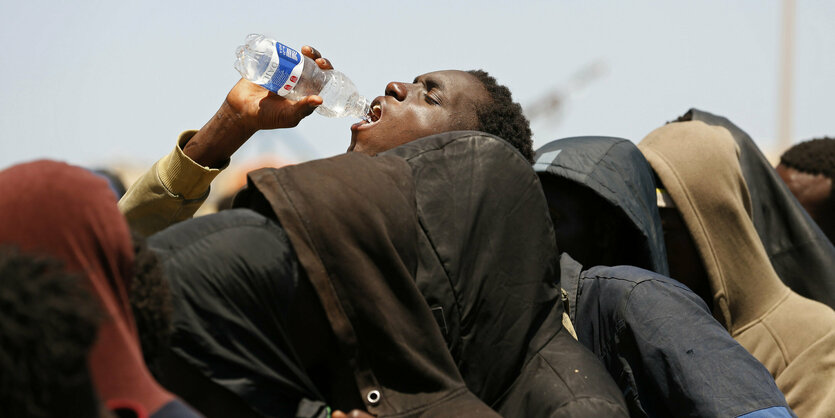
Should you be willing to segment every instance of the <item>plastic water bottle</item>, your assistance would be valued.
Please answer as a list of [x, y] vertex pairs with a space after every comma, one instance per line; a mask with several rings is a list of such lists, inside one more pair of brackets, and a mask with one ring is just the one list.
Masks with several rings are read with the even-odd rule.
[[298, 100], [309, 95], [319, 95], [324, 102], [315, 110], [326, 117], [339, 117], [352, 116], [358, 118], [366, 118], [369, 111], [369, 101], [359, 94], [353, 82], [338, 70], [321, 70], [313, 60], [274, 40], [259, 34], [249, 34], [245, 41], [245, 45], [238, 47], [234, 66], [242, 77], [250, 81], [291, 100]]

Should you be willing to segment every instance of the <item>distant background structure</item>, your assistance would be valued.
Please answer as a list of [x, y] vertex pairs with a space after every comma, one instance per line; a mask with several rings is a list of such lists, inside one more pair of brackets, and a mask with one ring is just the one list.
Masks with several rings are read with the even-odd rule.
[[794, 62], [796, 6], [795, 0], [782, 0], [781, 27], [781, 56], [779, 62], [780, 80], [778, 104], [779, 108], [778, 121], [778, 142], [776, 146], [780, 151], [784, 151], [791, 147], [794, 140], [793, 136], [794, 110]]
[[538, 122], [543, 121], [554, 125], [558, 124], [565, 109], [570, 103], [572, 99], [580, 95], [584, 89], [607, 73], [608, 67], [601, 61], [595, 61], [577, 71], [564, 85], [557, 86], [545, 91], [541, 96], [537, 98], [531, 103], [523, 106], [524, 112], [527, 118], [532, 122]]

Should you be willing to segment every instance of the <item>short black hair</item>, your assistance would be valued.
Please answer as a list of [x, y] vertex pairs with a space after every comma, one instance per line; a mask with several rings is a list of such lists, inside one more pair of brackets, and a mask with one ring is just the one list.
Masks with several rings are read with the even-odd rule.
[[811, 174], [822, 174], [831, 179], [835, 180], [835, 139], [824, 137], [798, 143], [785, 152], [781, 157], [781, 164], [792, 168], [799, 171]]
[[24, 254], [13, 248], [5, 247], [0, 250], [0, 408], [5, 416], [47, 417], [62, 416], [98, 417], [99, 402], [88, 368], [88, 353], [96, 338], [99, 322], [102, 318], [99, 304], [84, 286], [80, 277], [62, 271], [59, 261], [45, 256]]
[[505, 86], [498, 84], [496, 79], [483, 70], [472, 70], [467, 72], [474, 76], [483, 84], [491, 99], [490, 103], [476, 109], [479, 123], [479, 130], [503, 138], [517, 148], [528, 161], [532, 163], [534, 154], [532, 140], [532, 134], [528, 120], [524, 115], [521, 105], [513, 101], [510, 90]]
[[170, 344], [170, 340], [173, 330], [172, 318], [173, 312], [170, 285], [164, 276], [162, 267], [155, 253], [148, 248], [145, 238], [134, 231], [131, 232], [135, 256], [134, 263], [134, 276], [131, 282], [130, 297], [130, 302], [139, 337], [144, 360], [146, 364], [153, 374], [158, 374], [158, 361]]

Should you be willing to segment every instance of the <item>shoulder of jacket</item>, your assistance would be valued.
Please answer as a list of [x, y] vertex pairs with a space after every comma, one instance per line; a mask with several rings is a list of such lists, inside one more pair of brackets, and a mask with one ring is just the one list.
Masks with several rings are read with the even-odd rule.
[[629, 413], [624, 406], [606, 398], [589, 396], [590, 397], [577, 397], [569, 400], [554, 410], [549, 416], [553, 417], [599, 416], [614, 417], [628, 417]]

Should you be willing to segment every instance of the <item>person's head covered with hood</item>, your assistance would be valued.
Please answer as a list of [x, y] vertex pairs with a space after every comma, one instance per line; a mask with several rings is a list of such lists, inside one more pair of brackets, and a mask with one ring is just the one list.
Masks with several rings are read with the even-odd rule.
[[84, 169], [53, 161], [38, 161], [15, 166], [0, 172], [0, 209], [5, 219], [0, 225], [0, 243], [14, 245], [24, 252], [49, 255], [63, 262], [67, 272], [73, 273], [94, 296], [105, 317], [99, 324], [97, 338], [89, 354], [89, 364], [93, 382], [100, 398], [110, 409], [130, 408], [140, 416], [197, 416], [156, 383], [144, 364], [128, 296], [133, 270], [134, 254], [128, 227], [117, 207], [115, 197], [105, 180]]
[[554, 225], [559, 250], [564, 252], [561, 258], [561, 284], [567, 297], [570, 317], [579, 341], [595, 353], [621, 388], [632, 416], [691, 415], [695, 416], [738, 415], [770, 408], [786, 408], [785, 400], [766, 369], [742, 347], [713, 319], [704, 303], [687, 288], [669, 277], [665, 244], [657, 205], [658, 195], [651, 167], [635, 145], [626, 139], [606, 137], [574, 137], [554, 141], [537, 150], [534, 168], [539, 175]]
[[656, 193], [651, 168], [632, 142], [623, 138], [601, 137], [572, 137], [551, 142], [536, 150], [534, 168], [540, 177], [554, 225], [558, 247], [586, 267], [601, 265], [632, 265], [666, 275], [668, 270], [661, 224], [656, 205]]
[[779, 173], [762, 153], [750, 135], [726, 118], [696, 109], [690, 109], [676, 121], [700, 121], [708, 125], [726, 128], [738, 146], [740, 168], [750, 196], [753, 224], [775, 271], [783, 282], [800, 295], [823, 303], [835, 310], [835, 247], [801, 204], [792, 194], [791, 186], [787, 186]]
[[[740, 165], [740, 149], [728, 129], [698, 121], [669, 123], [651, 133], [638, 144], [671, 199], [673, 208], [662, 208], [661, 212], [672, 275], [692, 288], [705, 288], [702, 294], [716, 317], [736, 340], [767, 367], [792, 408], [801, 416], [819, 414], [830, 409], [835, 395], [835, 388], [829, 384], [835, 377], [835, 312], [823, 304], [801, 297], [783, 285], [773, 268], [752, 221], [752, 202]], [[686, 278], [676, 272], [694, 273]]]

